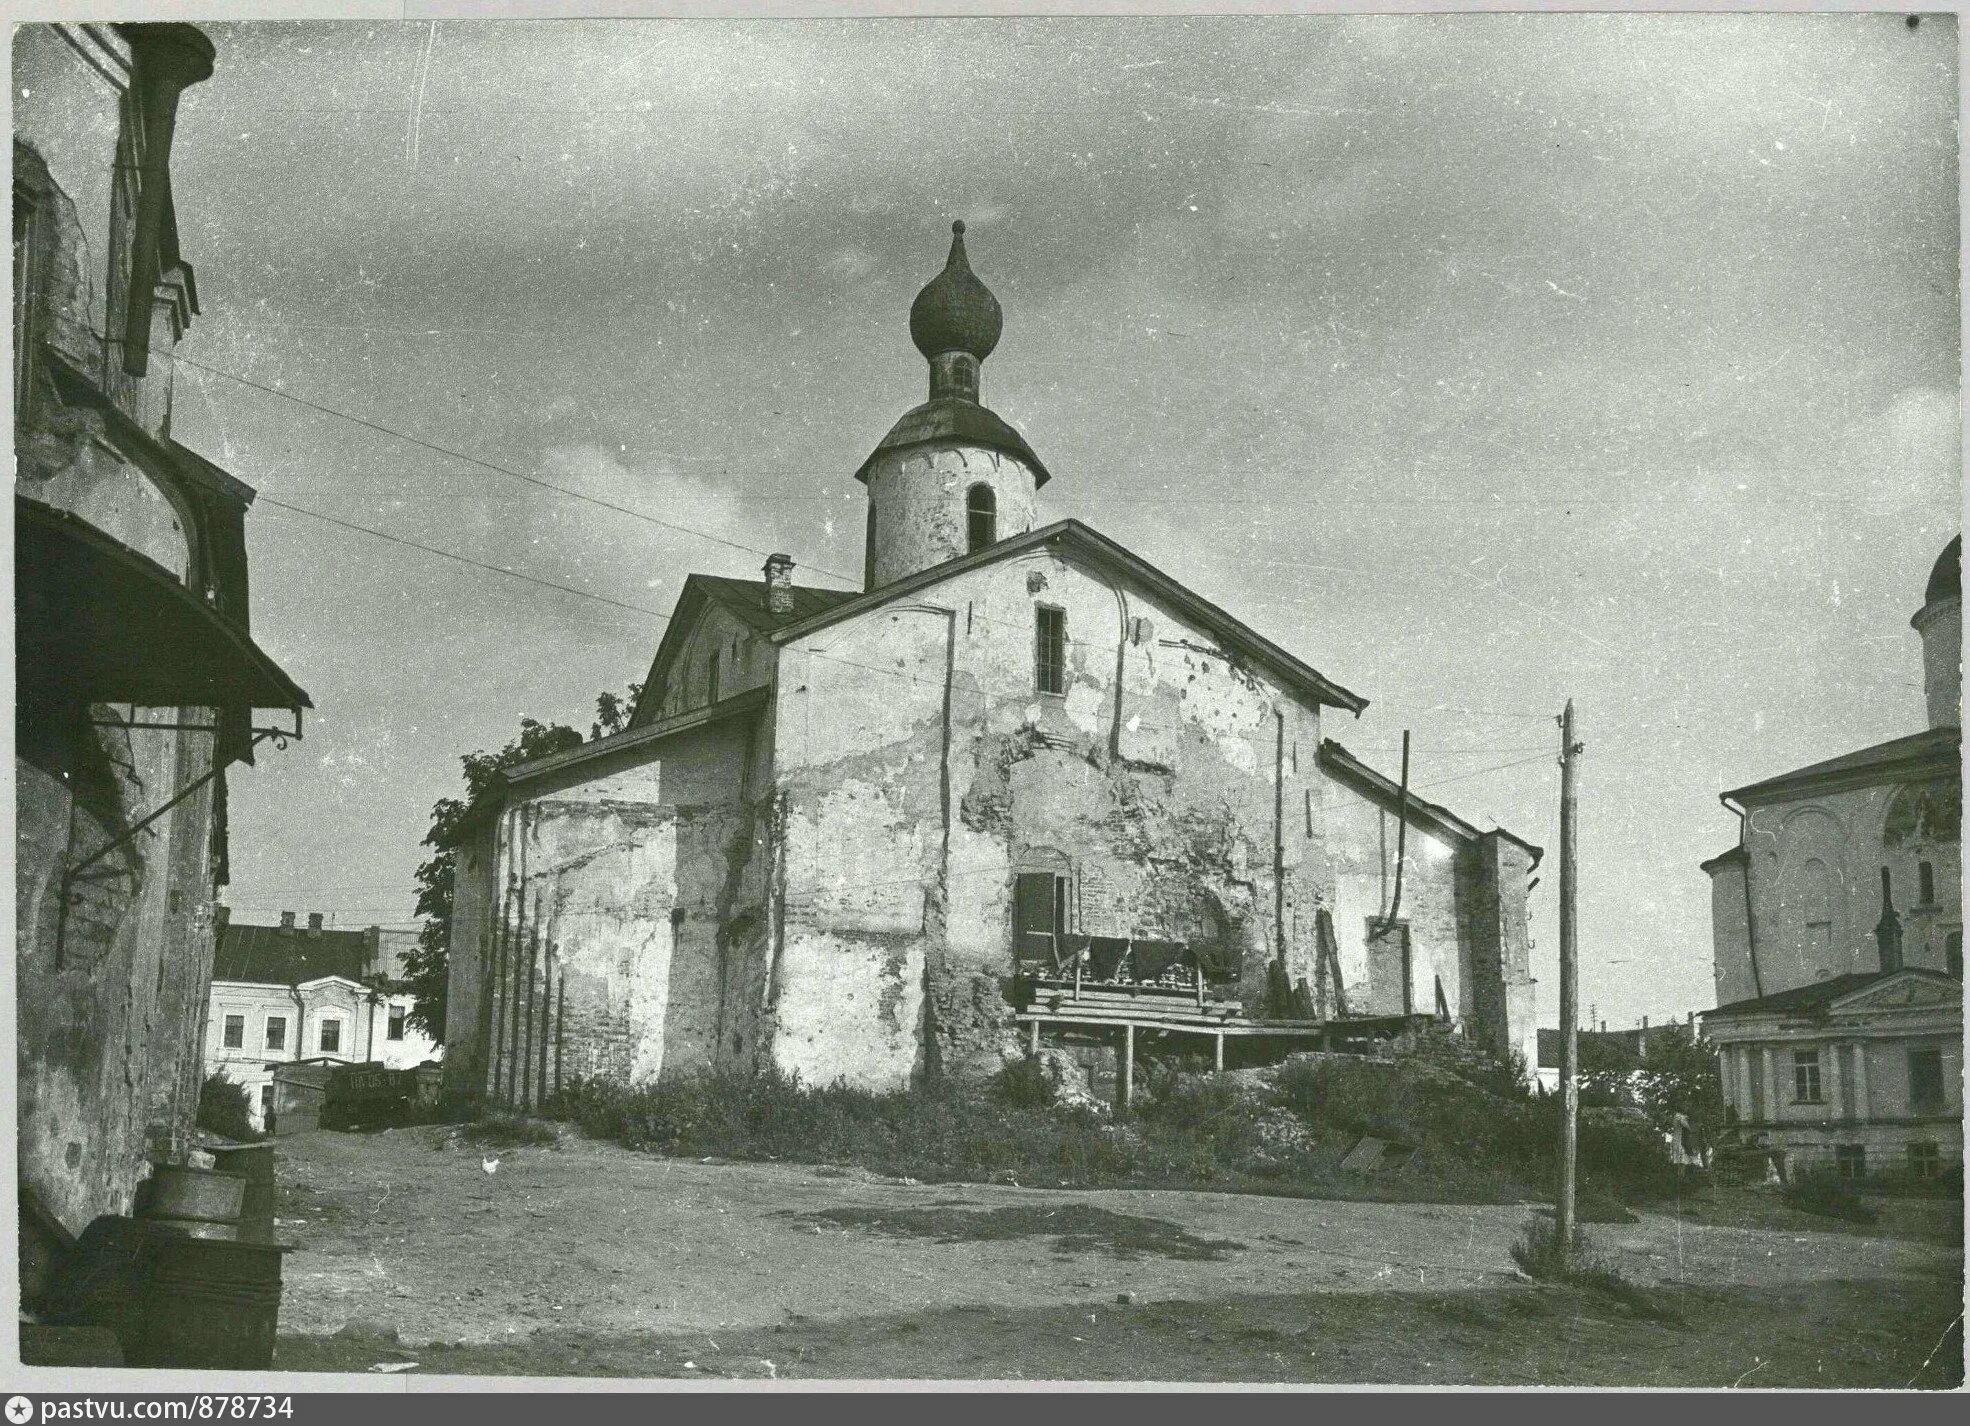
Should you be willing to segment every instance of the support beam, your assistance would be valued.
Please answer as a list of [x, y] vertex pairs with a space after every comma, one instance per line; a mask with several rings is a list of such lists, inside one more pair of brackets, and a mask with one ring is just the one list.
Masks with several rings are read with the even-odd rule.
[[1031, 1020], [1029, 1024], [1029, 1055], [1037, 1056], [1040, 1046], [1040, 1024], [1038, 1020]]
[[1214, 1036], [1214, 1069], [1220, 1073], [1224, 1068], [1224, 1056], [1225, 1038], [1222, 1031]]
[[1123, 1027], [1123, 1048], [1118, 1096], [1119, 1107], [1125, 1114], [1131, 1107], [1135, 1041], [1135, 1027], [1133, 1023], [1125, 1023]]

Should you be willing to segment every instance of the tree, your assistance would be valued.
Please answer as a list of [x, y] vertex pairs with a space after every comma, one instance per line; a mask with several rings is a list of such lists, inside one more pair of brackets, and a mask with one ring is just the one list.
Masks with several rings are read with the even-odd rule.
[[[511, 767], [581, 746], [585, 738], [573, 727], [523, 717], [519, 735], [496, 753], [477, 751], [461, 756], [466, 796], [440, 799], [433, 807], [431, 826], [422, 842], [435, 852], [415, 873], [419, 889], [416, 911], [423, 920], [417, 945], [404, 953], [405, 987], [416, 998], [407, 1020], [440, 1043], [444, 1041], [446, 996], [449, 968], [449, 941], [457, 853], [471, 827], [474, 814], [497, 788], [503, 773]], [[606, 691], [596, 699], [597, 719], [591, 726], [590, 741], [623, 731], [642, 687], [633, 683], [625, 696]]]
[[1700, 1144], [1715, 1144], [1724, 1125], [1725, 1111], [1717, 1049], [1703, 1037], [1672, 1031], [1647, 1038], [1637, 1091], [1638, 1102], [1658, 1128], [1669, 1129], [1678, 1113], [1684, 1116]]

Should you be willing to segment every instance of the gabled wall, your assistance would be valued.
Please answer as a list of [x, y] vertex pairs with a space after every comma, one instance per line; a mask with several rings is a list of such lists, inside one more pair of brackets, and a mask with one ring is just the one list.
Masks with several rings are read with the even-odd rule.
[[[1315, 910], [1332, 895], [1322, 779], [1315, 766], [1320, 713], [1228, 655], [1211, 636], [1100, 572], [1046, 549], [956, 575], [916, 600], [879, 608], [783, 648], [776, 703], [779, 848], [770, 994], [776, 1062], [810, 1080], [894, 1086], [928, 1070], [993, 1068], [1011, 1050], [1012, 880], [1019, 870], [1057, 870], [1071, 881], [1071, 929], [1083, 934], [1222, 942], [1240, 956], [1239, 994], [1258, 1004], [1269, 958], [1281, 949], [1290, 979], [1312, 981], [1317, 948]], [[1035, 691], [1035, 605], [1066, 611], [1069, 677], [1064, 695]]]
[[530, 1107], [574, 1079], [599, 1078], [634, 1084], [696, 1070], [751, 1064], [756, 1049], [763, 915], [763, 871], [755, 854], [758, 821], [749, 790], [763, 732], [756, 714], [711, 721], [529, 782], [510, 796], [482, 839], [460, 856], [454, 913], [446, 1076], [454, 1088], [474, 1087], [497, 1103]]
[[655, 711], [649, 722], [671, 717], [768, 685], [772, 676], [776, 649], [748, 624], [715, 602], [706, 602], [665, 674], [662, 688], [644, 690], [644, 698]]

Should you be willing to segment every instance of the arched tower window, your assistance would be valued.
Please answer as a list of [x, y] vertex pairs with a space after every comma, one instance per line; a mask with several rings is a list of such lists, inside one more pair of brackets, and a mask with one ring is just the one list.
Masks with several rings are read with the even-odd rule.
[[968, 553], [977, 553], [996, 542], [996, 495], [991, 486], [981, 483], [971, 487], [967, 495], [967, 507]]
[[1935, 891], [1934, 868], [1930, 861], [1923, 861], [1918, 864], [1918, 904], [1925, 906], [1933, 905], [1935, 901]]

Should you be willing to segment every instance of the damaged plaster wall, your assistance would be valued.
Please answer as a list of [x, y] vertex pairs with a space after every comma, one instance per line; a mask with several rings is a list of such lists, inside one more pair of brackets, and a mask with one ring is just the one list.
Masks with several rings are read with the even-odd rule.
[[[139, 835], [133, 846], [99, 861], [79, 877], [65, 916], [60, 901], [62, 868], [84, 859], [209, 766], [210, 735], [81, 727], [65, 738], [24, 724], [16, 781], [18, 1145], [21, 1177], [72, 1234], [101, 1214], [128, 1212], [148, 1159], [184, 1149], [197, 1103], [199, 1035], [212, 958], [209, 786], [194, 793]], [[195, 721], [200, 710], [135, 710], [94, 705], [90, 716]]]
[[632, 1085], [691, 1071], [751, 1063], [756, 1046], [758, 977], [764, 928], [756, 817], [747, 789], [763, 729], [755, 715], [704, 723], [526, 784], [509, 798], [494, 827], [480, 887], [466, 899], [468, 923], [481, 922], [485, 969], [476, 1021], [485, 1027], [484, 1092], [493, 1102], [530, 1107], [572, 1080], [598, 1077]]
[[[1256, 1007], [1272, 956], [1282, 953], [1290, 980], [1311, 980], [1317, 947], [1315, 911], [1332, 893], [1319, 819], [1319, 713], [1158, 603], [1048, 549], [954, 576], [920, 604], [882, 606], [783, 650], [776, 706], [778, 791], [784, 836], [772, 993], [775, 1061], [811, 1081], [896, 1086], [925, 1071], [991, 1069], [1016, 1048], [1006, 991], [1013, 971], [1011, 885], [1021, 869], [1064, 870], [1071, 884], [1071, 930], [1086, 934], [1215, 941], [1239, 953], [1239, 992]], [[1035, 606], [1064, 610], [1068, 643], [1065, 693], [1035, 691]]]
[[777, 650], [751, 627], [724, 607], [711, 603], [700, 614], [668, 669], [664, 687], [645, 691], [652, 697], [656, 720], [670, 717], [770, 684]]
[[1370, 919], [1378, 923], [1389, 914], [1395, 889], [1399, 829], [1395, 813], [1336, 779], [1329, 784], [1327, 812], [1328, 845], [1336, 875], [1333, 923], [1348, 1011], [1355, 1015], [1434, 1014], [1439, 980], [1452, 1015], [1462, 1019], [1471, 1013], [1469, 929], [1460, 899], [1459, 845], [1412, 822], [1407, 830], [1398, 921], [1407, 923], [1409, 939], [1408, 994], [1403, 993], [1400, 936], [1370, 937]]
[[869, 533], [867, 585], [873, 589], [969, 553], [967, 502], [972, 487], [985, 485], [994, 495], [996, 537], [1001, 540], [1031, 529], [1035, 523], [1036, 475], [1025, 463], [1008, 453], [980, 445], [923, 445], [883, 454], [868, 471], [868, 508], [872, 513]]

